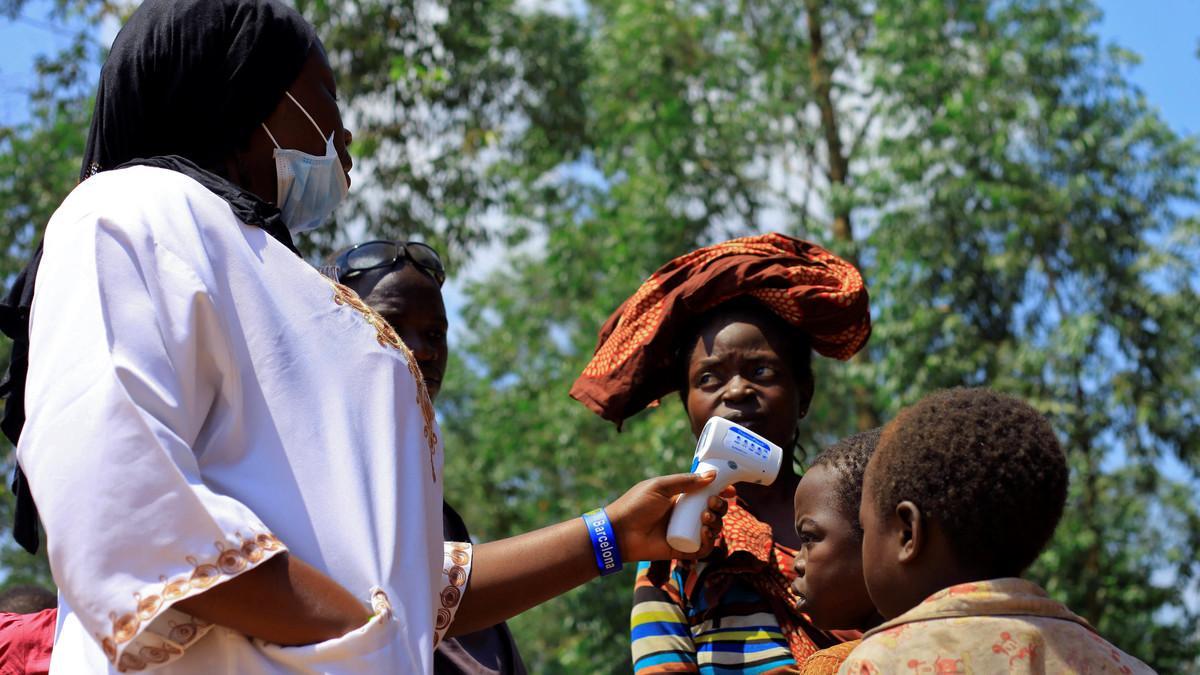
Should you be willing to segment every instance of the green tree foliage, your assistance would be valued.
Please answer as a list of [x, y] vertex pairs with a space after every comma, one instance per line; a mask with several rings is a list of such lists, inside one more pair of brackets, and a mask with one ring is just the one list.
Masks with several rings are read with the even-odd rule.
[[[66, 2], [54, 4], [50, 26], [62, 34], [71, 34], [70, 44], [59, 53], [38, 57], [35, 62], [36, 85], [26, 92], [28, 118], [0, 127], [0, 251], [0, 273], [7, 282], [22, 268], [39, 240], [45, 223], [77, 181], [90, 112], [99, 49], [91, 37], [91, 22]], [[7, 489], [0, 491], [0, 517], [4, 533], [0, 541], [0, 588], [25, 582], [53, 588], [43, 546], [37, 557], [30, 556], [13, 543], [9, 535], [15, 499]], [[0, 476], [7, 485], [15, 463], [8, 440], [0, 438]], [[16, 17], [26, 2], [0, 2], [0, 16]], [[10, 345], [6, 339], [1, 347], [6, 361]], [[91, 17], [98, 22], [100, 14]], [[83, 25], [76, 30], [70, 25]]]
[[869, 243], [882, 252], [872, 273], [880, 315], [878, 391], [909, 401], [927, 388], [985, 382], [1031, 399], [1054, 420], [1075, 468], [1070, 508], [1052, 550], [1032, 573], [1117, 642], [1166, 672], [1177, 672], [1197, 658], [1196, 616], [1181, 599], [1197, 570], [1197, 503], [1185, 485], [1156, 471], [1166, 457], [1186, 468], [1175, 475], [1195, 475], [1200, 427], [1197, 330], [1194, 318], [1198, 276], [1195, 214], [1199, 156], [1195, 140], [1175, 135], [1122, 76], [1133, 56], [1101, 45], [1088, 28], [1097, 16], [1091, 2], [1066, 0], [1036, 3], [880, 3], [872, 48], [887, 86], [881, 102], [897, 133], [884, 133], [873, 155], [883, 167], [865, 176], [882, 215]]
[[[590, 40], [579, 58], [588, 122], [581, 145], [561, 155], [558, 170], [536, 179], [558, 183], [561, 200], [510, 216], [536, 222], [528, 248], [511, 251], [499, 270], [469, 288], [451, 408], [446, 409], [451, 485], [480, 534], [487, 539], [576, 513], [646, 474], [685, 467], [691, 444], [676, 402], [632, 421], [620, 437], [564, 395], [589, 356], [598, 324], [654, 268], [670, 257], [717, 238], [767, 228], [802, 234], [860, 260], [872, 291], [877, 329], [867, 356], [850, 364], [820, 363], [817, 404], [805, 425], [808, 448], [890, 415], [935, 387], [983, 383], [1027, 397], [1052, 417], [1075, 470], [1070, 506], [1056, 541], [1031, 573], [1123, 647], [1166, 672], [1194, 670], [1199, 649], [1194, 599], [1200, 525], [1193, 489], [1197, 466], [1197, 332], [1188, 308], [1195, 305], [1198, 261], [1195, 221], [1197, 146], [1169, 129], [1124, 76], [1134, 56], [1099, 43], [1093, 28], [1097, 12], [1090, 2], [878, 2], [869, 9], [851, 2], [618, 2], [592, 2], [578, 18]], [[629, 588], [608, 579], [514, 621], [518, 636], [539, 672], [623, 672], [628, 666], [613, 647], [625, 643]], [[593, 613], [615, 607], [607, 622]]]
[[[749, 0], [577, 0], [561, 11], [515, 1], [296, 0], [326, 40], [355, 142], [356, 196], [340, 216], [345, 227], [307, 242], [313, 256], [347, 240], [372, 235], [429, 240], [443, 248], [465, 279], [451, 372], [439, 406], [447, 442], [448, 496], [484, 541], [574, 516], [616, 496], [639, 478], [685, 468], [693, 442], [676, 399], [629, 422], [620, 434], [565, 395], [589, 357], [600, 322], [659, 264], [696, 246], [745, 233], [774, 229], [816, 240], [860, 262], [871, 289], [876, 330], [868, 351], [848, 364], [817, 360], [818, 397], [803, 427], [806, 450], [881, 421], [936, 387], [984, 383], [1029, 398], [1054, 421], [1074, 472], [1068, 511], [1055, 540], [1030, 573], [1122, 647], [1165, 672], [1200, 671], [1196, 578], [1200, 556], [1198, 336], [1193, 315], [1198, 281], [1196, 140], [1173, 133], [1126, 78], [1136, 56], [1099, 42], [1094, 27], [1097, 9], [1089, 0]], [[6, 275], [17, 269], [40, 226], [73, 183], [85, 128], [94, 52], [81, 42], [73, 56], [45, 60], [28, 122], [0, 130], [0, 224]], [[527, 661], [537, 673], [627, 672], [630, 572], [624, 572], [534, 609], [512, 622]], [[56, 0], [57, 19], [121, 11], [108, 3]], [[9, 579], [44, 578], [44, 569], [0, 546]], [[12, 14], [25, 2], [0, 0], [0, 10]]]
[[354, 139], [352, 151], [359, 168], [355, 196], [338, 217], [352, 225], [343, 232], [318, 234], [309, 243], [314, 251], [361, 237], [364, 231], [388, 237], [419, 237], [450, 253], [453, 260], [495, 234], [512, 235], [488, 227], [487, 216], [505, 208], [507, 200], [537, 200], [538, 194], [520, 194], [533, 180], [519, 180], [544, 173], [565, 147], [578, 147], [583, 124], [578, 75], [558, 64], [569, 63], [582, 44], [576, 25], [568, 18], [546, 13], [526, 14], [515, 11], [511, 0], [431, 3], [412, 0], [297, 0], [296, 4], [318, 27], [329, 53]]

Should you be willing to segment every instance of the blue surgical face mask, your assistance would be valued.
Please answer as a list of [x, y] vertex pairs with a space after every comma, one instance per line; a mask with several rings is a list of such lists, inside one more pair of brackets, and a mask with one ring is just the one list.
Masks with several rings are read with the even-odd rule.
[[[292, 234], [297, 234], [317, 228], [326, 221], [348, 192], [348, 184], [334, 145], [333, 133], [328, 137], [324, 156], [316, 156], [293, 149], [281, 148], [264, 123], [264, 129], [276, 147], [274, 154], [277, 177], [277, 203], [285, 223]], [[313, 124], [319, 134], [324, 138], [319, 126], [290, 93], [284, 92]]]

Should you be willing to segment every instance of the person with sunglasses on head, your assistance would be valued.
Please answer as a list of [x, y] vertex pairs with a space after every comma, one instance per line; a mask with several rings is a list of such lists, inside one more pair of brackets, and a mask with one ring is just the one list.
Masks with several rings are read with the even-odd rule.
[[406, 261], [414, 265], [424, 274], [436, 282], [439, 289], [445, 283], [446, 273], [442, 262], [437, 252], [432, 247], [420, 242], [404, 242], [384, 240], [373, 240], [348, 247], [335, 255], [331, 263], [321, 270], [336, 280], [347, 280], [353, 277], [359, 280], [354, 284], [346, 283], [359, 291], [363, 273], [378, 270], [389, 270], [398, 271], [403, 269]]
[[[371, 241], [350, 247], [333, 257], [334, 263], [322, 270], [352, 289], [387, 321], [413, 353], [431, 399], [435, 400], [440, 391], [448, 360], [447, 330], [448, 322], [441, 290], [446, 274], [441, 259], [430, 246], [416, 242]], [[434, 652], [434, 674], [441, 675], [523, 675], [527, 672], [507, 623], [502, 622], [494, 626], [443, 640]], [[455, 509], [443, 498], [443, 536], [448, 541], [471, 541], [471, 536], [465, 522]]]
[[[145, 0], [118, 34], [102, 70], [79, 182], [46, 226], [45, 238], [0, 307], [0, 328], [13, 339], [1, 428], [16, 445], [17, 540], [36, 550], [40, 517], [60, 598], [50, 673], [119, 673], [153, 669], [169, 675], [222, 673], [429, 673], [438, 640], [494, 624], [617, 567], [617, 555], [631, 561], [675, 557], [664, 536], [674, 494], [701, 488], [712, 480], [686, 475], [644, 480], [598, 513], [480, 547], [445, 541], [442, 535], [442, 440], [418, 361], [389, 325], [351, 290], [323, 276], [298, 255], [292, 236], [323, 224], [348, 192], [351, 164], [332, 71], [315, 30], [292, 8], [277, 0]], [[725, 509], [717, 499], [703, 517], [709, 546]]]

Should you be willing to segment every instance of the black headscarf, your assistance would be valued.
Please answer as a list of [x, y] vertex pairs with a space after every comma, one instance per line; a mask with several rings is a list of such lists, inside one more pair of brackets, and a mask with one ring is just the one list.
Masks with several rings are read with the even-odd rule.
[[[80, 177], [81, 181], [99, 172], [131, 165], [146, 165], [180, 171], [227, 201], [240, 221], [262, 228], [295, 252], [295, 246], [277, 208], [231, 182], [226, 174], [226, 158], [249, 139], [251, 131], [269, 116], [299, 74], [312, 49], [323, 49], [313, 29], [295, 10], [275, 0], [145, 0], [118, 34], [102, 70]], [[0, 306], [0, 329], [13, 340], [11, 359], [0, 392], [6, 402], [0, 429], [16, 445], [25, 420], [24, 400], [29, 348], [28, 320], [41, 253], [40, 244]], [[13, 538], [31, 553], [38, 548], [37, 513], [27, 481], [18, 466], [12, 486], [17, 502]]]

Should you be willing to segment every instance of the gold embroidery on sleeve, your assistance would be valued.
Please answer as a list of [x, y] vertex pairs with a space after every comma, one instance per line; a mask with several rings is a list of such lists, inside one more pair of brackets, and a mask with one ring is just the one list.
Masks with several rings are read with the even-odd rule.
[[135, 592], [134, 597], [137, 603], [137, 616], [142, 621], [148, 621], [156, 615], [162, 604], [161, 596], [154, 594], [143, 598], [140, 593]]
[[444, 542], [443, 588], [439, 595], [440, 607], [436, 609], [435, 622], [435, 648], [440, 641], [442, 636], [451, 623], [464, 591], [463, 587], [467, 583], [472, 556], [471, 545], [460, 542]]
[[192, 642], [198, 636], [199, 632], [206, 624], [194, 620], [184, 623], [177, 623], [173, 621], [169, 621], [169, 626], [168, 639], [181, 645], [186, 645]]
[[146, 662], [136, 655], [128, 651], [123, 653], [117, 665], [120, 672], [125, 672], [142, 670], [146, 668]]
[[393, 613], [393, 609], [389, 599], [385, 591], [377, 587], [373, 587], [371, 593], [371, 603], [374, 614], [378, 615], [382, 615], [386, 618], [391, 618]]
[[178, 600], [208, 588], [224, 577], [232, 576], [264, 558], [266, 552], [281, 550], [285, 546], [271, 533], [260, 533], [247, 538], [235, 533], [241, 545], [229, 548], [226, 542], [214, 542], [218, 554], [212, 561], [199, 562], [193, 555], [185, 558], [193, 568], [191, 572], [169, 580], [160, 575], [160, 586], [156, 591], [144, 595], [140, 592], [133, 592], [134, 610], [120, 614], [111, 611], [109, 616], [112, 626], [111, 634], [97, 636], [106, 657], [122, 672], [142, 670], [148, 666], [164, 663], [174, 656], [178, 656], [209, 624], [197, 620], [181, 624], [170, 622], [168, 640], [157, 639], [158, 644], [142, 644], [136, 654], [128, 650], [119, 654], [122, 645], [134, 639], [143, 624], [151, 622], [164, 607], [164, 603]]

